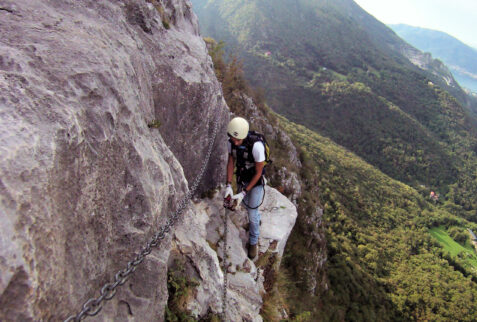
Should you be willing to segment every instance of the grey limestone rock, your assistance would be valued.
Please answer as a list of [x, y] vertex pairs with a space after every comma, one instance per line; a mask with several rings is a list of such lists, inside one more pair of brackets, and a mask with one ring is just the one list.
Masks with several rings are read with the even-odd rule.
[[[228, 118], [228, 112], [204, 42], [198, 34], [197, 18], [191, 13], [189, 1], [162, 1], [155, 4], [165, 7], [163, 17], [154, 4], [143, 0], [116, 1], [112, 0], [23, 0], [19, 1], [1, 0], [0, 6], [0, 175], [0, 321], [61, 320], [78, 311], [85, 300], [98, 296], [101, 286], [114, 279], [114, 274], [125, 266], [175, 209], [188, 190], [188, 181], [197, 175], [212, 138], [214, 122], [218, 122], [219, 134], [199, 192], [222, 181], [225, 149], [221, 141]], [[166, 277], [170, 243], [169, 235], [137, 270], [111, 302], [106, 305], [96, 320], [162, 320], [167, 299]], [[165, 16], [170, 22], [168, 30], [162, 22]]]
[[187, 303], [187, 308], [190, 313], [197, 318], [202, 318], [209, 312], [220, 314], [222, 310], [222, 296], [224, 276], [222, 270], [224, 258], [225, 216], [228, 215], [228, 224], [226, 261], [228, 265], [227, 320], [234, 321], [261, 321], [260, 311], [262, 304], [262, 295], [266, 293], [264, 286], [265, 278], [264, 269], [255, 267], [260, 261], [260, 257], [269, 252], [277, 254], [277, 261], [281, 258], [289, 235], [295, 223], [297, 212], [295, 206], [283, 195], [267, 185], [265, 199], [260, 209], [262, 222], [260, 231], [259, 246], [259, 256], [254, 262], [247, 257], [246, 244], [248, 240], [248, 233], [245, 228], [248, 221], [246, 210], [241, 206], [234, 212], [226, 211], [223, 207], [222, 191], [216, 193], [212, 199], [205, 199], [195, 204], [187, 214], [174, 233], [173, 246], [173, 251], [181, 255], [193, 268], [196, 273], [196, 278], [199, 283], [194, 294]]

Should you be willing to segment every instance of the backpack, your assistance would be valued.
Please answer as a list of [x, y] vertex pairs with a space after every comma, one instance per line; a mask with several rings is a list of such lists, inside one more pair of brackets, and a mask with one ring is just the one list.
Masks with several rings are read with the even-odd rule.
[[[237, 147], [232, 144], [232, 154], [236, 160], [237, 172], [237, 182], [249, 182], [253, 176], [255, 172], [253, 165], [254, 165], [253, 153], [252, 152], [254, 144], [258, 141], [262, 142], [264, 146], [265, 154], [265, 166], [270, 163], [273, 161], [270, 158], [270, 149], [268, 144], [264, 135], [254, 131], [249, 131], [247, 136], [242, 143], [241, 147]], [[262, 174], [262, 183], [263, 181], [263, 176], [265, 173], [265, 167], [264, 168]]]
[[254, 142], [255, 144], [258, 140], [264, 144], [265, 150], [265, 166], [270, 163], [272, 163], [272, 161], [270, 158], [270, 149], [266, 139], [264, 135], [255, 131], [249, 131], [248, 137], [250, 138], [249, 143], [245, 143], [250, 145], [253, 149]]

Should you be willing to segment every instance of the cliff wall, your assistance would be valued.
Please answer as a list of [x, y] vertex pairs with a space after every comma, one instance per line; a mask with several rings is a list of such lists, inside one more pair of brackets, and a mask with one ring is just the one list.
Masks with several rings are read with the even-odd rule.
[[[97, 296], [98, 288], [113, 277], [177, 207], [187, 190], [188, 181], [197, 174], [211, 140], [214, 121], [218, 122], [221, 134], [228, 118], [228, 113], [204, 43], [198, 34], [197, 23], [186, 1], [168, 1], [156, 4], [163, 10], [163, 15], [153, 4], [139, 1], [1, 1], [0, 84], [0, 128], [1, 258], [0, 303], [2, 319], [16, 317], [20, 320], [60, 320], [91, 296]], [[166, 280], [167, 266], [159, 265], [168, 258], [168, 245], [154, 255], [132, 277], [128, 291], [138, 304], [134, 306], [136, 315], [140, 310], [149, 321], [162, 316], [162, 310], [151, 309], [164, 306], [167, 299]], [[224, 148], [217, 138], [201, 190], [222, 181]], [[129, 310], [120, 298], [111, 307], [120, 314]]]
[[[153, 1], [135, 0], [118, 1], [26, 0], [20, 1], [0, 0], [0, 201], [0, 321], [62, 320], [81, 310], [81, 306], [87, 299], [98, 296], [100, 288], [125, 266], [176, 210], [188, 191], [189, 182], [198, 174], [211, 144], [213, 151], [197, 193], [205, 192], [223, 181], [225, 158], [225, 127], [230, 116], [205, 45], [198, 33], [197, 21], [188, 1], [176, 0]], [[222, 227], [220, 196], [218, 192], [214, 200], [194, 201], [173, 229], [104, 307], [95, 320], [132, 320], [159, 321], [164, 319], [164, 308], [168, 302], [167, 275], [174, 259], [180, 257], [195, 271], [200, 285], [186, 307], [197, 317], [220, 312], [221, 299], [220, 238], [213, 233]], [[230, 267], [231, 317], [259, 320], [263, 275], [244, 255], [246, 232], [241, 223], [245, 217], [243, 210], [235, 213], [230, 227], [233, 256]], [[296, 217], [296, 208], [270, 187], [276, 205], [269, 205], [269, 214], [283, 213], [288, 219], [286, 229], [269, 225], [271, 232], [264, 228], [262, 254], [270, 249], [281, 254]], [[217, 136], [214, 141], [214, 129], [217, 125]]]

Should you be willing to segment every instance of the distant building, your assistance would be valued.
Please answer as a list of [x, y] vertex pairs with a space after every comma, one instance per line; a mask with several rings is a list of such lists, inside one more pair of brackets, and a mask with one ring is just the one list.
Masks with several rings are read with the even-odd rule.
[[439, 194], [434, 192], [435, 191], [431, 191], [430, 193], [430, 197], [429, 195], [430, 199], [431, 199], [435, 202], [437, 202], [439, 199]]

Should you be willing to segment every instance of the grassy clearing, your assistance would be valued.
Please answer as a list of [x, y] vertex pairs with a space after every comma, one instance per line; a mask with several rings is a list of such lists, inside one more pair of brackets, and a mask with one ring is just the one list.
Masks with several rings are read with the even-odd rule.
[[466, 245], [464, 246], [458, 243], [450, 237], [444, 227], [435, 227], [429, 230], [430, 234], [442, 245], [445, 250], [449, 252], [451, 256], [455, 256], [460, 257], [470, 264], [475, 268], [477, 268], [477, 256], [474, 250], [471, 245]]

